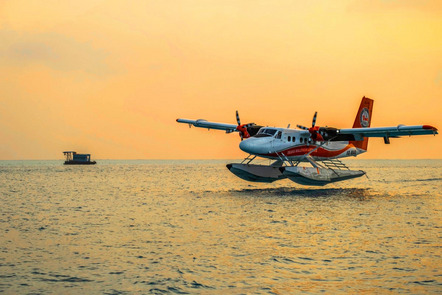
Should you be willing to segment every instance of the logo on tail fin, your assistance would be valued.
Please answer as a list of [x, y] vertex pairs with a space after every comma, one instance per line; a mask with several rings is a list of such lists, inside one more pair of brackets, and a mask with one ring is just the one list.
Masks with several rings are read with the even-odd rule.
[[363, 127], [368, 127], [370, 124], [369, 120], [370, 116], [369, 111], [367, 108], [363, 108], [360, 115], [360, 125]]

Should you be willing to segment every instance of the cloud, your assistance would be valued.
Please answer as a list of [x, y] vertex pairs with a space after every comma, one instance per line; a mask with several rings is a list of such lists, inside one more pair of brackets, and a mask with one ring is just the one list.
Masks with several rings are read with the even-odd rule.
[[82, 71], [97, 75], [105, 75], [108, 71], [108, 67], [106, 61], [107, 54], [104, 50], [95, 48], [89, 42], [80, 42], [68, 36], [55, 33], [20, 33], [15, 31], [1, 30], [0, 35], [0, 65], [20, 67], [28, 67], [37, 64], [42, 64], [52, 69], [59, 71]]

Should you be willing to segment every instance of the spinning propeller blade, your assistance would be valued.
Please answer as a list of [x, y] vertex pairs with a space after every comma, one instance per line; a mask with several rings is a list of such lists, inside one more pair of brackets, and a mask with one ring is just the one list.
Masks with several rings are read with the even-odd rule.
[[240, 136], [242, 142], [244, 137], [243, 130], [242, 132], [239, 128], [241, 124], [241, 123], [238, 110], [236, 110], [236, 118], [238, 126], [237, 129], [239, 132], [239, 134]]
[[236, 118], [238, 126], [237, 126], [236, 130], [238, 131], [242, 141], [244, 138], [248, 138], [252, 135], [248, 132], [251, 132], [247, 129], [256, 125], [255, 123], [250, 123], [242, 125], [241, 124], [240, 118], [239, 115], [238, 110], [236, 110]]
[[[312, 124], [311, 128], [315, 127], [317, 115], [317, 113], [316, 111], [313, 117]], [[299, 128], [305, 130], [309, 130], [311, 129], [304, 126], [300, 125], [295, 125]]]
[[309, 128], [305, 127], [301, 125], [297, 125], [297, 127], [304, 130], [308, 130], [310, 134], [310, 138], [315, 141], [320, 140], [320, 141], [324, 140], [323, 135], [325, 135], [325, 133], [321, 132], [319, 132], [319, 127], [315, 127], [316, 123], [317, 116], [317, 112], [315, 112], [313, 118], [312, 122], [312, 126]]
[[310, 129], [301, 125], [296, 125], [297, 127], [304, 130], [307, 130]]

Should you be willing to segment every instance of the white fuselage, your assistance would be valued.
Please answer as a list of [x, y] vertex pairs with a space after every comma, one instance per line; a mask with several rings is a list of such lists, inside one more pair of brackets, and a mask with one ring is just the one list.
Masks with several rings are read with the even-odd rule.
[[263, 127], [256, 135], [242, 141], [238, 147], [245, 152], [254, 155], [267, 158], [300, 161], [306, 160], [305, 156], [308, 154], [316, 160], [321, 160], [356, 156], [367, 151], [355, 147], [350, 141], [329, 141], [331, 142], [319, 141], [315, 142], [311, 140], [309, 132], [302, 130], [283, 128]]

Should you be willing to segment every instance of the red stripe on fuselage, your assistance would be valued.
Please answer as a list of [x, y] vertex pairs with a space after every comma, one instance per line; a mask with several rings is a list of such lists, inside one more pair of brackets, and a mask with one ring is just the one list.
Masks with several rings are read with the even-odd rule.
[[[291, 147], [291, 148], [281, 151], [277, 153], [272, 153], [264, 155], [262, 156], [271, 157], [278, 157], [282, 155], [289, 157], [301, 156], [307, 154], [311, 151], [317, 148], [315, 147], [317, 146], [307, 146], [303, 146]], [[316, 150], [310, 154], [313, 157], [328, 158], [332, 158], [342, 154], [344, 152], [351, 148], [355, 147], [351, 144], [346, 145], [343, 149], [337, 150], [328, 150], [321, 147]]]

